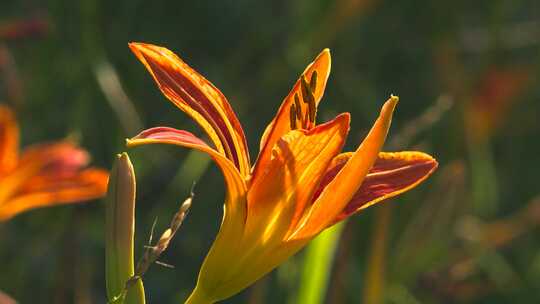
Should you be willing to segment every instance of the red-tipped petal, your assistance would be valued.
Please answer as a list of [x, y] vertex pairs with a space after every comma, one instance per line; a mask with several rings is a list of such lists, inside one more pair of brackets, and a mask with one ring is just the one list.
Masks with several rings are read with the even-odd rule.
[[0, 221], [6, 220], [18, 214], [32, 209], [59, 205], [64, 204], [82, 202], [104, 196], [106, 189], [108, 174], [105, 170], [91, 168], [60, 179], [54, 172], [50, 177], [45, 173], [35, 180], [36, 184], [31, 184], [22, 191], [0, 206]]
[[[438, 165], [437, 161], [429, 155], [421, 152], [410, 151], [389, 153], [385, 152], [379, 153], [377, 160], [364, 180], [361, 186], [342, 211], [329, 226], [359, 211], [384, 200], [398, 195], [413, 188], [425, 180], [430, 175], [434, 172]], [[333, 163], [328, 170], [314, 198], [315, 201], [322, 191], [344, 166], [353, 154], [351, 153], [344, 153], [335, 158]]]
[[[208, 154], [216, 163], [223, 173], [227, 188], [227, 198], [225, 206], [226, 211], [229, 215], [224, 218], [232, 218], [238, 218], [245, 219], [246, 209], [245, 203], [237, 203], [245, 201], [247, 190], [244, 179], [232, 162], [223, 155], [209, 146], [202, 140], [191, 133], [187, 131], [166, 127], [156, 127], [144, 131], [133, 138], [127, 140], [127, 145], [130, 147], [148, 144], [170, 144], [195, 149]], [[232, 213], [235, 216], [230, 216]], [[223, 225], [226, 225], [224, 221]]]
[[223, 172], [229, 190], [233, 189], [236, 191], [240, 191], [243, 196], [246, 190], [244, 180], [240, 173], [233, 163], [223, 155], [206, 144], [205, 142], [188, 131], [180, 130], [168, 127], [157, 127], [155, 128], [147, 129], [131, 139], [127, 139], [127, 145], [130, 147], [148, 144], [169, 144], [191, 148], [207, 153], [211, 156]]
[[[164, 143], [182, 145], [190, 145], [199, 146], [205, 149], [213, 149], [205, 143], [203, 140], [197, 137], [193, 134], [189, 132], [184, 130], [180, 130], [168, 127], [157, 127], [149, 129], [143, 131], [133, 138], [128, 140], [128, 145], [135, 145], [139, 143], [139, 141], [144, 140], [144, 143]], [[148, 142], [151, 140], [157, 142]]]
[[58, 143], [41, 144], [33, 146], [24, 150], [15, 168], [1, 178], [0, 197], [0, 205], [4, 204], [19, 193], [34, 186], [34, 181], [42, 176], [61, 178], [72, 176], [88, 163], [89, 157], [87, 152], [68, 142], [56, 142]]
[[217, 151], [223, 154], [233, 162], [243, 176], [249, 175], [250, 167], [248, 150], [245, 137], [241, 126], [230, 105], [223, 94], [205, 78], [190, 67], [171, 51], [165, 48], [149, 44], [139, 43], [130, 43], [129, 46], [138, 58], [146, 67], [153, 77], [164, 95], [179, 108], [200, 124], [216, 146]]

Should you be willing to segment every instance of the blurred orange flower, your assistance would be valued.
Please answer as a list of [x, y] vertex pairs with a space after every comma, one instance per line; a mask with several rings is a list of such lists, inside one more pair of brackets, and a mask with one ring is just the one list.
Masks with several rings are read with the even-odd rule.
[[407, 152], [387, 153], [381, 152], [398, 98], [393, 96], [385, 103], [378, 118], [366, 138], [354, 152], [340, 153], [349, 131], [350, 113], [344, 113], [323, 124], [316, 124], [316, 111], [323, 94], [330, 71], [331, 60], [329, 51], [325, 50], [304, 71], [266, 129], [261, 140], [259, 158], [252, 169], [243, 129], [225, 97], [219, 90], [168, 49], [143, 43], [133, 43], [129, 46], [147, 68], [165, 96], [199, 123], [213, 143], [214, 148], [189, 132], [166, 127], [149, 128], [128, 141], [128, 146], [158, 143], [173, 144], [203, 151], [213, 158], [224, 174], [227, 192], [221, 228], [202, 266], [196, 287], [186, 303], [212, 303], [234, 295], [273, 269], [304, 246], [324, 229], [371, 205], [411, 189], [424, 180], [436, 169], [438, 163], [430, 156], [420, 152]]
[[522, 67], [506, 68], [494, 67], [487, 71], [481, 80], [475, 93], [471, 98], [466, 108], [466, 119], [468, 130], [470, 130], [472, 139], [476, 142], [490, 137], [508, 114], [514, 103], [520, 101], [519, 96], [525, 92], [531, 82], [531, 76], [529, 71]]
[[35, 145], [26, 149], [19, 154], [19, 131], [17, 123], [13, 114], [9, 108], [0, 105], [0, 221], [5, 221], [18, 214], [31, 209], [56, 205], [79, 202], [94, 199], [105, 195], [108, 174], [105, 170], [94, 168], [83, 169], [89, 161], [88, 153], [71, 143], [67, 142], [57, 142]]

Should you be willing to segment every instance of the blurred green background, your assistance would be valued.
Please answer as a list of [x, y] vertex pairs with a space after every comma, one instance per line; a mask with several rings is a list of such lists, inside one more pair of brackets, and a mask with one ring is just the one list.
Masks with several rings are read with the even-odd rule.
[[[242, 122], [254, 160], [261, 133], [305, 66], [326, 46], [333, 52], [332, 72], [318, 118], [326, 121], [342, 111], [351, 112], [353, 118], [347, 150], [356, 146], [371, 125], [384, 101], [392, 92], [401, 98], [385, 150], [422, 150], [435, 156], [441, 165], [434, 176], [415, 190], [354, 217], [320, 244], [299, 254], [228, 303], [540, 303], [540, 191], [538, 173], [540, 157], [540, 85], [540, 2], [534, 0], [428, 1], [331, 0], [269, 1], [25, 1], [3, 0], [0, 5], [0, 100], [15, 109], [22, 129], [22, 145], [71, 137], [92, 153], [94, 165], [109, 168], [116, 153], [126, 150], [124, 140], [146, 127], [164, 125], [201, 133], [195, 124], [161, 95], [147, 72], [126, 47], [131, 40], [167, 46], [215, 84], [225, 94]], [[37, 210], [20, 215], [0, 227], [0, 289], [23, 303], [104, 303], [104, 201], [87, 204]], [[138, 175], [137, 236], [136, 254], [140, 257], [154, 218], [158, 218], [157, 231], [162, 231], [196, 180], [194, 206], [162, 261], [175, 266], [174, 270], [154, 265], [144, 278], [149, 303], [182, 302], [194, 286], [199, 267], [219, 227], [224, 191], [221, 174], [205, 155], [174, 147], [156, 146], [129, 150]], [[310, 279], [323, 276], [321, 287]]]

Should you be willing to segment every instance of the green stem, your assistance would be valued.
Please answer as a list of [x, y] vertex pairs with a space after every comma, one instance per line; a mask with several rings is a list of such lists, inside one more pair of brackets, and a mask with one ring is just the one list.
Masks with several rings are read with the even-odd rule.
[[385, 276], [387, 249], [389, 235], [389, 227], [391, 223], [392, 205], [387, 202], [377, 208], [376, 211], [376, 216], [374, 224], [370, 249], [370, 253], [367, 262], [367, 269], [364, 280], [365, 282], [362, 303], [371, 304], [384, 303]]
[[294, 303], [301, 303], [320, 304], [324, 303], [328, 281], [330, 276], [335, 250], [339, 241], [344, 223], [342, 222], [330, 228], [323, 232], [310, 243], [306, 250], [302, 268], [302, 274], [299, 293], [296, 301], [291, 301]]

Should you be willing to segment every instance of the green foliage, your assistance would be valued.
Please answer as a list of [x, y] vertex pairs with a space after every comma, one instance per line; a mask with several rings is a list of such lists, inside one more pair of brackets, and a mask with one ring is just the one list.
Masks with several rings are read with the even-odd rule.
[[[540, 99], [540, 59], [538, 33], [540, 18], [537, 0], [505, 1], [363, 1], [345, 0], [255, 1], [121, 1], [87, 0], [26, 1], [0, 0], [0, 49], [7, 51], [0, 58], [0, 101], [15, 107], [21, 126], [23, 146], [73, 136], [91, 153], [93, 165], [110, 169], [115, 154], [125, 150], [124, 139], [150, 126], [167, 125], [201, 134], [188, 117], [176, 109], [159, 92], [148, 74], [127, 48], [128, 41], [150, 42], [170, 47], [223, 91], [241, 120], [254, 158], [258, 149], [258, 140], [304, 66], [326, 46], [333, 52], [332, 73], [316, 117], [323, 122], [344, 111], [351, 111], [352, 123], [346, 150], [354, 149], [366, 132], [385, 98], [392, 93], [401, 97], [388, 140], [401, 136], [409, 124], [442, 96], [448, 96], [455, 105], [426, 129], [416, 134], [403, 149], [427, 151], [438, 159], [440, 168], [429, 182], [390, 203], [393, 214], [388, 234], [385, 285], [387, 303], [540, 303], [540, 267], [538, 223], [538, 169]], [[103, 201], [92, 203], [31, 211], [0, 225], [0, 289], [22, 303], [105, 303], [105, 287]], [[194, 286], [198, 270], [220, 224], [224, 191], [221, 174], [204, 155], [173, 147], [145, 147], [129, 152], [137, 168], [139, 190], [136, 220], [138, 232], [132, 248], [141, 253], [155, 218], [169, 219], [196, 179], [197, 203], [161, 260], [176, 267], [172, 270], [153, 266], [144, 278], [149, 303], [181, 302]], [[277, 272], [287, 272], [286, 283], [274, 274], [225, 303], [283, 303], [319, 286], [317, 297], [334, 304], [361, 303], [375, 212], [369, 209], [349, 220], [334, 258], [329, 244], [322, 259], [314, 261], [321, 239]], [[505, 108], [489, 138], [479, 145], [469, 139], [472, 127], [466, 121], [469, 105], [484, 97], [480, 113], [485, 114], [496, 108], [501, 84], [485, 82], [492, 70], [516, 69], [530, 76], [529, 82]], [[45, 20], [46, 29], [8, 40], [3, 34], [12, 22], [34, 18]], [[319, 264], [309, 279], [304, 266]], [[166, 221], [158, 221], [156, 231], [162, 231]]]
[[291, 301], [291, 303], [307, 303], [320, 304], [325, 303], [326, 290], [332, 271], [332, 266], [336, 249], [345, 223], [340, 223], [323, 232], [312, 241], [305, 250], [301, 274], [297, 299], [296, 301]]

